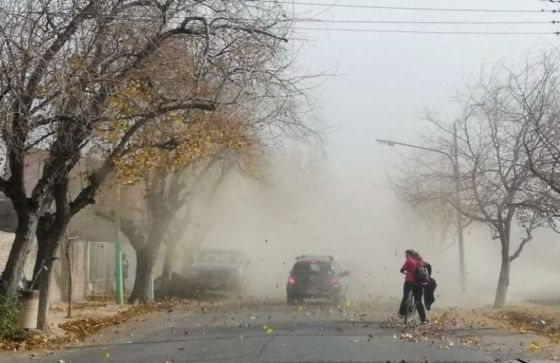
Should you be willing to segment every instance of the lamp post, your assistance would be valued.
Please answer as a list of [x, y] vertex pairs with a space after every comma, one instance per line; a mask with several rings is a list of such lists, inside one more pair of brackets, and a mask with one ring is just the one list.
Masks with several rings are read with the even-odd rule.
[[[460, 184], [459, 180], [460, 176], [457, 139], [457, 134], [456, 125], [453, 125], [454, 142], [452, 155], [441, 150], [417, 145], [409, 144], [391, 140], [378, 139], [377, 142], [384, 145], [391, 146], [398, 146], [412, 148], [444, 155], [450, 160], [453, 166], [454, 190], [454, 195], [455, 201], [459, 206], [460, 200]], [[464, 241], [463, 225], [461, 221], [462, 219], [459, 211], [456, 207], [456, 218], [458, 241], [459, 267], [461, 289], [466, 290], [466, 269], [465, 264]]]
[[121, 230], [120, 215], [120, 183], [117, 178], [116, 183], [116, 195], [115, 218], [115, 261], [115, 280], [116, 298], [116, 302], [121, 305], [124, 303], [123, 298], [123, 285], [122, 262]]

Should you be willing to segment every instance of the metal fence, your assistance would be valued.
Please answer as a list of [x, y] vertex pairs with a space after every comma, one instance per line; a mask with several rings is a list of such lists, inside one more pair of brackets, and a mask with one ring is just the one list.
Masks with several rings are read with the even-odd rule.
[[112, 294], [114, 282], [115, 281], [114, 272], [115, 263], [114, 258], [114, 244], [105, 242], [88, 242], [88, 289], [90, 294], [95, 295]]
[[[115, 248], [114, 243], [94, 241], [88, 242], [88, 267], [87, 271], [88, 291], [89, 295], [106, 295], [113, 294], [115, 290], [115, 278], [114, 274], [115, 264]], [[124, 286], [125, 292], [131, 290], [134, 279], [134, 274], [136, 265], [135, 256], [135, 252], [129, 244], [123, 244], [122, 249], [123, 256], [126, 256], [128, 263], [127, 273], [122, 275], [129, 277], [124, 280]]]

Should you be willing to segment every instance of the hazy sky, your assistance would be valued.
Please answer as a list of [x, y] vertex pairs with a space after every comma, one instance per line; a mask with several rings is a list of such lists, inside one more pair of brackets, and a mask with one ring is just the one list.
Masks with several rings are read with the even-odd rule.
[[[268, 187], [241, 180], [234, 180], [225, 187], [209, 219], [219, 221], [206, 234], [206, 243], [243, 246], [260, 278], [259, 291], [274, 291], [281, 297], [287, 273], [294, 256], [304, 253], [333, 254], [352, 271], [354, 296], [377, 290], [384, 294], [400, 295], [402, 250], [412, 247], [420, 249], [441, 272], [440, 287], [449, 293], [458, 279], [457, 254], [452, 231], [445, 241], [437, 241], [440, 227], [435, 223], [419, 223], [396, 198], [388, 186], [386, 174], [391, 173], [399, 158], [396, 150], [376, 144], [377, 137], [415, 143], [427, 124], [421, 121], [426, 107], [451, 118], [456, 108], [453, 98], [469, 79], [478, 73], [482, 66], [502, 61], [517, 64], [527, 52], [553, 48], [559, 40], [553, 33], [560, 25], [546, 24], [471, 25], [299, 23], [298, 28], [311, 27], [321, 30], [299, 30], [295, 37], [308, 39], [294, 42], [294, 47], [301, 47], [299, 63], [302, 70], [312, 73], [335, 70], [340, 75], [325, 80], [314, 92], [317, 99], [317, 112], [331, 130], [326, 139], [327, 167], [317, 174], [305, 166], [299, 153], [292, 158], [282, 155], [272, 169]], [[555, 17], [550, 13], [492, 13], [411, 11], [295, 5], [298, 12], [325, 20], [440, 21], [534, 21], [551, 22]], [[465, 234], [468, 278], [469, 283], [477, 283], [477, 299], [484, 303], [490, 302], [498, 273], [499, 249], [497, 243], [491, 241], [488, 229], [482, 226], [470, 226]], [[333, 3], [345, 5], [429, 7], [456, 7], [478, 9], [515, 9], [538, 10], [548, 4], [537, 0], [337, 0], [294, 0], [294, 2]], [[556, 238], [539, 234], [516, 263], [512, 275], [512, 294], [517, 290], [529, 293], [527, 275], [555, 276], [537, 269], [551, 265], [545, 257], [560, 251]], [[403, 30], [501, 32], [550, 32], [550, 35], [483, 35], [399, 34], [333, 31], [334, 28], [388, 29]], [[380, 257], [378, 263], [371, 263], [372, 256]]]
[[[308, 39], [303, 45], [300, 57], [302, 68], [313, 72], [336, 69], [339, 76], [328, 80], [317, 90], [319, 111], [323, 120], [336, 129], [329, 135], [328, 153], [330, 165], [338, 178], [352, 178], [359, 176], [370, 175], [375, 186], [383, 182], [383, 176], [391, 169], [386, 165], [398, 160], [393, 151], [376, 143], [375, 138], [386, 138], [409, 142], [414, 141], [417, 135], [427, 124], [421, 123], [423, 111], [427, 108], [451, 115], [455, 106], [452, 99], [456, 92], [485, 65], [491, 65], [497, 61], [516, 62], [528, 52], [554, 47], [560, 39], [551, 33], [560, 29], [560, 25], [546, 24], [441, 25], [437, 24], [386, 24], [302, 23], [297, 26], [319, 28], [324, 30], [299, 30], [296, 36]], [[332, 20], [451, 21], [538, 21], [549, 22], [560, 17], [551, 13], [492, 13], [412, 11], [296, 5], [296, 11], [322, 19]], [[414, 7], [529, 10], [552, 9], [553, 5], [537, 0], [424, 0], [420, 1], [406, 0], [300, 0], [299, 2], [329, 3], [342, 5], [393, 6]], [[523, 32], [550, 32], [550, 35], [482, 35], [398, 34], [333, 31], [334, 28], [382, 29], [440, 31]], [[373, 180], [375, 175], [381, 175], [381, 180]]]

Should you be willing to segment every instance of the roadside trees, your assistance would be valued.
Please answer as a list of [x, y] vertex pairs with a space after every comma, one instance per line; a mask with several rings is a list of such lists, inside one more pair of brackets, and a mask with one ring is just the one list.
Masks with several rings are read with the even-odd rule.
[[[525, 146], [531, 120], [547, 111], [540, 107], [543, 94], [540, 90], [542, 72], [535, 76], [534, 69], [525, 69], [518, 73], [498, 65], [492, 72], [484, 75], [479, 83], [469, 89], [461, 99], [462, 112], [458, 120], [453, 123], [432, 122], [437, 131], [427, 137], [430, 148], [438, 148], [449, 153], [453, 148], [453, 125], [457, 127], [458, 138], [457, 149], [460, 166], [459, 183], [459, 200], [454, 195], [454, 177], [451, 163], [443, 158], [435, 159], [433, 155], [419, 155], [416, 159], [408, 161], [413, 168], [397, 181], [395, 188], [399, 197], [411, 205], [421, 205], [450, 206], [457, 210], [467, 219], [487, 226], [491, 232], [492, 239], [499, 241], [501, 253], [500, 269], [493, 307], [499, 308], [504, 305], [510, 280], [511, 263], [519, 258], [524, 248], [533, 238], [532, 232], [546, 222], [547, 218], [537, 206], [545, 205], [550, 195], [542, 182], [533, 174]], [[521, 238], [516, 242], [512, 237], [512, 232], [517, 229], [521, 230]]]
[[[250, 136], [245, 124], [241, 122], [238, 127], [233, 127], [233, 121], [227, 121], [228, 129], [220, 129], [219, 124], [224, 125], [211, 114], [203, 125], [191, 124], [191, 133], [199, 133], [194, 144], [182, 143], [179, 150], [143, 155], [144, 146], [140, 147], [141, 153], [130, 158], [123, 158], [117, 167], [115, 176], [118, 180], [106, 184], [99, 195], [99, 203], [96, 207], [96, 215], [112, 221], [118, 209], [121, 228], [136, 252], [136, 270], [134, 286], [128, 302], [133, 303], [137, 301], [144, 304], [152, 302], [149, 291], [154, 264], [162, 246], [167, 242], [168, 248], [172, 248], [172, 239], [180, 238], [189, 222], [184, 211], [190, 207], [190, 202], [200, 183], [210, 183], [215, 192], [223, 180], [223, 176], [232, 168], [237, 154], [246, 153], [255, 146], [255, 140]], [[221, 169], [217, 181], [208, 180], [208, 175], [216, 170]], [[115, 199], [116, 190], [120, 184], [120, 197]]]
[[[9, 176], [0, 180], [0, 189], [13, 203], [18, 219], [15, 237], [0, 283], [0, 294], [10, 295], [15, 291], [36, 235], [39, 248], [36, 267], [53, 256], [72, 216], [94, 201], [98, 188], [124, 156], [142, 153], [129, 147], [137, 132], [164, 128], [168, 134], [181, 123], [189, 124], [193, 111], [212, 112], [224, 105], [231, 105], [250, 98], [266, 113], [272, 113], [261, 126], [280, 127], [281, 121], [289, 118], [289, 107], [297, 102], [288, 96], [299, 94], [285, 72], [290, 62], [284, 45], [291, 28], [290, 17], [279, 4], [248, 1], [126, 1], [24, 1], [6, 0], [1, 2], [0, 28], [3, 35], [0, 45], [0, 108], [3, 146], [6, 150]], [[84, 156], [94, 151], [100, 166], [90, 171], [85, 187], [73, 196], [68, 194], [69, 174]], [[46, 155], [40, 178], [35, 183], [25, 179], [24, 172], [26, 155], [34, 149], [43, 150]], [[190, 137], [183, 135], [145, 144], [144, 156], [155, 150], [171, 150]], [[44, 328], [50, 273], [42, 275], [39, 284], [42, 293], [39, 326]], [[275, 96], [283, 97], [285, 113], [267, 103]]]

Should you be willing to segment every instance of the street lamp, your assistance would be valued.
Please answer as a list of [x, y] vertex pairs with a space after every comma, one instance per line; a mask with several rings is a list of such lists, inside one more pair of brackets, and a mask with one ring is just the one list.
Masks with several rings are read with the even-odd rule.
[[115, 272], [114, 270], [115, 278], [116, 302], [120, 305], [124, 304], [123, 289], [122, 257], [121, 227], [120, 212], [120, 182], [117, 177], [115, 188], [116, 195], [115, 218], [115, 248], [114, 252], [115, 262]]
[[[457, 134], [456, 125], [453, 125], [454, 141], [453, 154], [451, 155], [444, 151], [427, 147], [404, 143], [391, 140], [377, 139], [378, 143], [389, 146], [399, 146], [412, 148], [444, 155], [450, 160], [453, 166], [454, 188], [454, 196], [457, 207], [460, 202], [459, 162], [458, 155]], [[460, 284], [462, 289], [465, 290], [466, 286], [465, 256], [464, 251], [464, 240], [463, 227], [461, 215], [459, 210], [456, 208], [456, 219], [458, 238], [459, 267], [460, 275]]]

